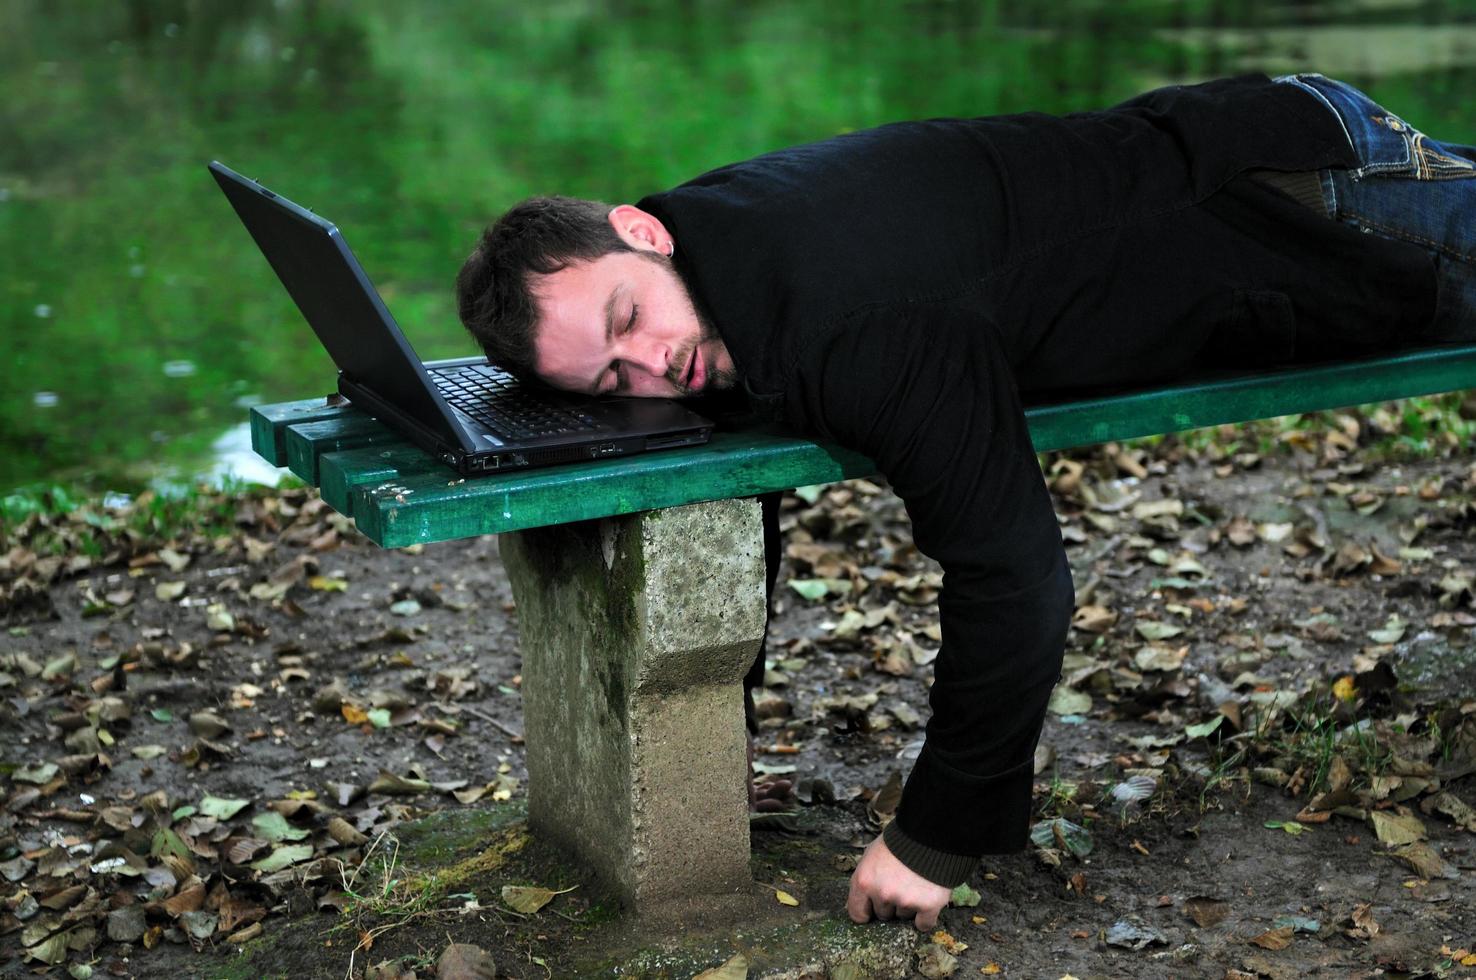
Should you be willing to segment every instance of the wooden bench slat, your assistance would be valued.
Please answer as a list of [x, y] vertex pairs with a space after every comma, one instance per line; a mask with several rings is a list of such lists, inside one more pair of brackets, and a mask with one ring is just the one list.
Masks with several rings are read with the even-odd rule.
[[291, 471], [305, 481], [317, 486], [320, 478], [319, 461], [323, 454], [342, 450], [403, 441], [401, 436], [371, 417], [359, 412], [318, 421], [290, 424], [286, 426], [287, 465]]
[[431, 473], [439, 473], [442, 479], [451, 479], [451, 471], [442, 463], [413, 444], [401, 441], [328, 453], [320, 457], [319, 468], [321, 492], [324, 500], [337, 511], [353, 517], [351, 490], [359, 485], [419, 477]]
[[620, 459], [512, 472], [506, 475], [463, 480], [447, 469], [377, 484], [362, 483], [351, 490], [352, 511], [360, 531], [385, 548], [573, 522], [701, 501], [745, 496], [772, 490], [865, 476], [875, 472], [875, 466], [862, 455], [791, 436], [752, 431], [715, 434], [708, 445]]
[[291, 424], [325, 420], [359, 413], [357, 409], [346, 403], [330, 406], [324, 397], [252, 407], [250, 414], [250, 431], [253, 450], [274, 466], [285, 466], [288, 460], [285, 442], [286, 427]]
[[1111, 395], [1027, 408], [1033, 444], [1040, 452], [1204, 427], [1391, 400], [1476, 387], [1476, 345], [1425, 349], [1363, 361], [1303, 367], [1253, 376], [1227, 376], [1154, 390]]
[[[349, 407], [328, 408], [318, 399], [252, 409], [253, 447], [271, 461], [286, 461], [301, 478], [322, 486], [325, 500], [355, 520], [366, 536], [388, 547], [569, 522], [869, 475], [876, 467], [859, 454], [771, 430], [717, 433], [707, 446], [617, 459], [522, 471], [466, 480], [377, 422]], [[1353, 362], [1301, 367], [1256, 375], [1200, 379], [1185, 384], [1028, 407], [1026, 413], [1035, 449], [1045, 451], [1215, 425], [1476, 387], [1476, 345], [1425, 349]]]

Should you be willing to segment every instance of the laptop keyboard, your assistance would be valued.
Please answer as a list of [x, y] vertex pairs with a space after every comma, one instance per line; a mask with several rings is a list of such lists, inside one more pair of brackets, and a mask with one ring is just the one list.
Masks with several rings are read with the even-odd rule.
[[432, 369], [429, 373], [441, 394], [452, 406], [486, 426], [504, 440], [520, 440], [593, 430], [599, 428], [591, 416], [550, 404], [539, 396], [529, 393], [511, 376], [497, 369], [474, 364], [455, 367]]

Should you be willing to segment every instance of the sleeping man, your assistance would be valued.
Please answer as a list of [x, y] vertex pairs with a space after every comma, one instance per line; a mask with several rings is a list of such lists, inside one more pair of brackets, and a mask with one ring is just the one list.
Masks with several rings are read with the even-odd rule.
[[[926, 738], [894, 819], [867, 849], [853, 875], [847, 910], [854, 920], [905, 918], [926, 930], [982, 855], [1018, 850], [1027, 842], [1035, 745], [1059, 668], [1073, 603], [1072, 577], [1021, 409], [1021, 393], [1166, 381], [1205, 367], [1264, 366], [1391, 347], [1476, 340], [1476, 149], [1436, 142], [1347, 85], [1315, 74], [1273, 79], [1255, 75], [1154, 91], [1109, 109], [1057, 117], [1034, 114], [899, 123], [771, 153], [715, 170], [628, 206], [545, 196], [517, 204], [486, 231], [457, 278], [460, 317], [493, 361], [521, 376], [577, 393], [684, 398], [724, 393], [752, 411], [868, 455], [906, 505], [918, 549], [942, 563], [941, 632]], [[771, 592], [778, 555], [776, 508], [767, 505]], [[747, 684], [762, 682], [762, 654]]]

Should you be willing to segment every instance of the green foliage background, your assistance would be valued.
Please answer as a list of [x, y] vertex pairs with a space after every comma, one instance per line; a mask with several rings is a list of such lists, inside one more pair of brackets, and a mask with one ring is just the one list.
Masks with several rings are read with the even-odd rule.
[[461, 0], [416, 5], [380, 0], [140, 0], [100, 3], [0, 2], [0, 338], [0, 490], [40, 479], [129, 487], [168, 470], [185, 475], [204, 465], [212, 439], [244, 417], [246, 403], [303, 397], [333, 388], [333, 368], [203, 168], [216, 158], [335, 220], [423, 357], [470, 352], [454, 314], [450, 282], [481, 227], [517, 198], [543, 191], [623, 201], [775, 147], [902, 118], [1096, 107], [1160, 84], [1249, 70], [1318, 70], [1352, 80], [1431, 134], [1476, 143], [1476, 3], [1471, 0], [1320, 2], [1313, 0], [1009, 0], [830, 3], [823, 0], [563, 0], [537, 5]]

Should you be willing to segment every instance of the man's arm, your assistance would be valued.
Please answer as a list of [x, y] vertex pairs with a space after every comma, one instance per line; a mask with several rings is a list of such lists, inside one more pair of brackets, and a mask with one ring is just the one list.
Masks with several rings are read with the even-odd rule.
[[[884, 834], [886, 856], [933, 885], [948, 889], [966, 879], [982, 854], [1019, 850], [1026, 842], [1031, 800], [1033, 750], [1059, 668], [1074, 597], [1056, 518], [1037, 463], [1004, 351], [992, 324], [973, 312], [919, 305], [869, 311], [833, 328], [801, 354], [797, 379], [802, 411], [820, 434], [871, 456], [906, 505], [919, 549], [942, 563], [945, 573], [940, 609], [943, 644], [936, 662], [926, 743], [907, 781], [897, 816]], [[874, 844], [858, 867], [857, 878], [890, 866]], [[865, 892], [874, 912], [880, 894], [874, 886]]]

